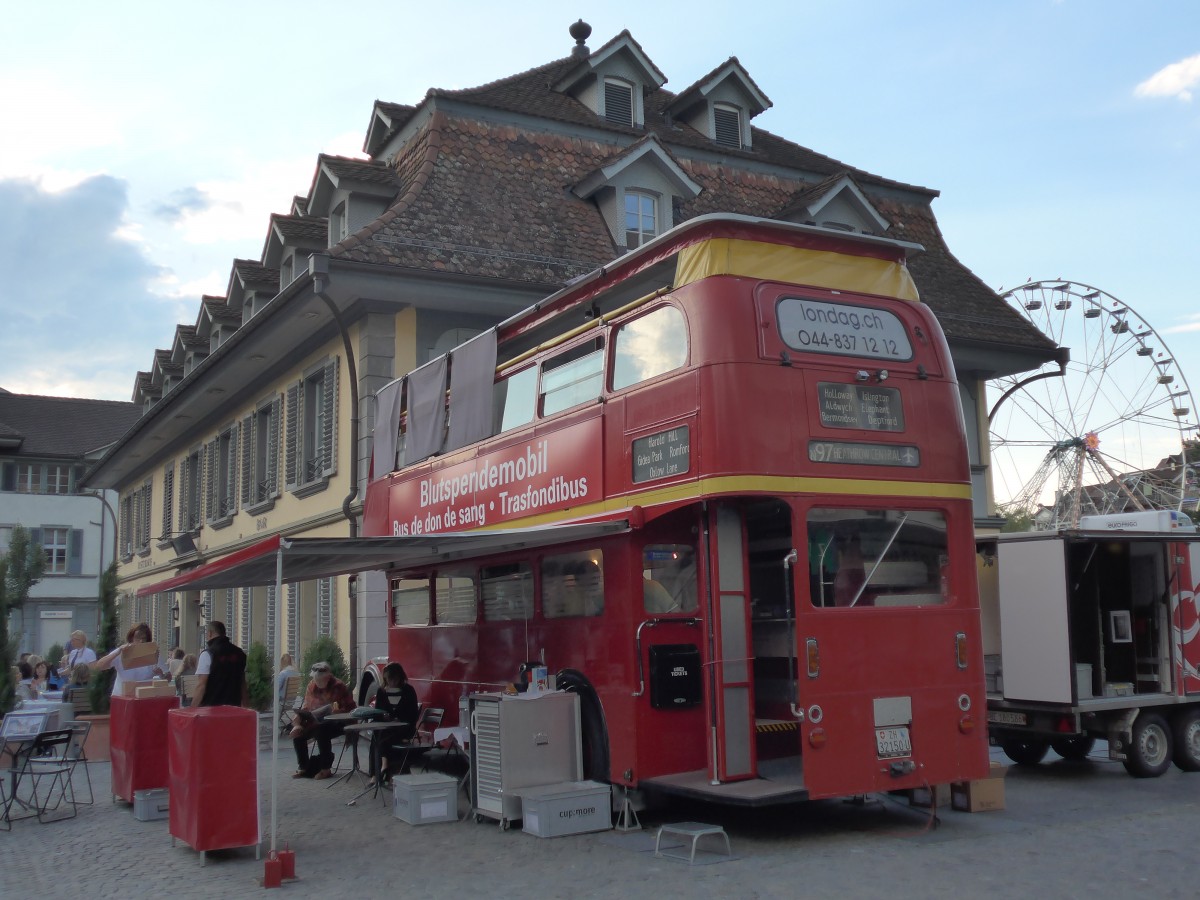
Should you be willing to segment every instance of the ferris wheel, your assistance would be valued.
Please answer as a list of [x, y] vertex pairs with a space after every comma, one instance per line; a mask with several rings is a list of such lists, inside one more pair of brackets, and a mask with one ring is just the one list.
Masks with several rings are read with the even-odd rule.
[[1027, 517], [1032, 528], [1078, 527], [1079, 516], [1140, 510], [1195, 508], [1198, 491], [1193, 465], [1200, 462], [1200, 449], [1184, 455], [1197, 436], [1196, 409], [1187, 381], [1163, 338], [1131, 306], [1090, 285], [1060, 280], [1029, 282], [1002, 294], [1002, 298], [1056, 344], [1070, 350], [1067, 364], [1049, 363], [1041, 371], [997, 378], [989, 383], [992, 481], [998, 510], [1002, 515]]

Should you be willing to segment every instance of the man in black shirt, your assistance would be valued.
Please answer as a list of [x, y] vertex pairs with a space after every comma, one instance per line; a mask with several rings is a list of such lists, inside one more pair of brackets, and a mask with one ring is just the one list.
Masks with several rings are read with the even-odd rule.
[[200, 654], [196, 671], [198, 678], [193, 706], [212, 706], [221, 705], [246, 706], [248, 701], [248, 686], [246, 680], [246, 653], [227, 638], [224, 622], [214, 621], [209, 623], [206, 630], [207, 648]]

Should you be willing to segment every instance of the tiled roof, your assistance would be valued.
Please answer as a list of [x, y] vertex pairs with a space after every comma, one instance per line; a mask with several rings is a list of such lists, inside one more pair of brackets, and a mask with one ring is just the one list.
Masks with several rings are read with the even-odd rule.
[[139, 418], [141, 410], [137, 404], [129, 402], [0, 393], [0, 428], [24, 437], [18, 452], [19, 456], [77, 459], [116, 440]]
[[208, 341], [198, 336], [194, 326], [181, 324], [176, 327], [176, 334], [177, 338], [185, 348], [193, 349], [202, 348], [208, 349]]
[[247, 289], [258, 287], [273, 287], [278, 288], [280, 275], [278, 269], [269, 268], [256, 261], [241, 259], [235, 259], [233, 265], [237, 275]]
[[205, 296], [202, 301], [204, 308], [214, 321], [240, 323], [242, 316], [241, 311], [229, 307], [225, 298], [220, 298]]
[[391, 186], [396, 185], [396, 177], [393, 169], [382, 162], [321, 154], [318, 159], [318, 166], [323, 165], [340, 178], [346, 178], [362, 182]]
[[289, 245], [295, 245], [307, 243], [317, 243], [323, 246], [328, 238], [328, 219], [321, 217], [272, 215], [271, 220], [274, 227], [278, 229], [284, 240]]

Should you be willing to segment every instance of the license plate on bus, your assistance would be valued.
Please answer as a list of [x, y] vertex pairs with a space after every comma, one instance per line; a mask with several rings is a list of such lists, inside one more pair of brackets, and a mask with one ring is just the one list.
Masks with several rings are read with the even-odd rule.
[[879, 758], [890, 758], [910, 756], [912, 751], [909, 731], [908, 727], [888, 727], [886, 728], [876, 728], [877, 753]]
[[1027, 714], [1019, 712], [1014, 712], [993, 710], [988, 712], [988, 723], [1022, 726], [1028, 725]]

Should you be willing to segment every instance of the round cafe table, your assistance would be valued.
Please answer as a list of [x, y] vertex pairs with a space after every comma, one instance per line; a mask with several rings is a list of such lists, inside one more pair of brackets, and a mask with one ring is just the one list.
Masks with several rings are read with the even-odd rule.
[[[399, 721], [373, 721], [347, 725], [344, 731], [358, 735], [367, 735], [370, 741], [370, 771], [373, 775], [372, 783], [347, 803], [348, 806], [356, 805], [357, 801], [366, 794], [373, 791], [376, 798], [379, 794], [379, 790], [382, 783], [382, 756], [383, 736], [391, 731], [410, 726], [410, 723]], [[355, 758], [357, 764], [357, 752]]]

